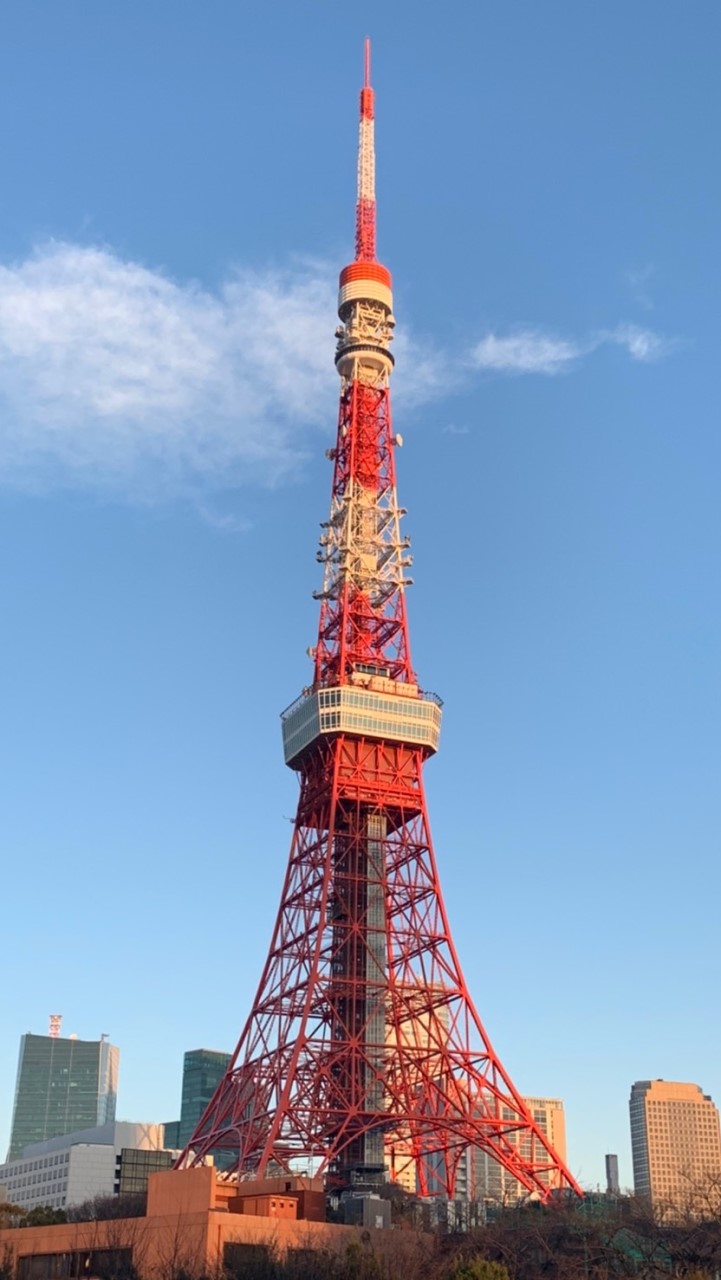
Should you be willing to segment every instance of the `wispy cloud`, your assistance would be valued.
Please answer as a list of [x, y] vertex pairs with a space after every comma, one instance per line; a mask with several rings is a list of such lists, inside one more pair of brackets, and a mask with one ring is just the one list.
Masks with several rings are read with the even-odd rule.
[[319, 268], [302, 267], [287, 273], [235, 272], [214, 294], [194, 284], [178, 284], [161, 273], [121, 259], [106, 249], [52, 244], [20, 263], [0, 268], [0, 397], [5, 425], [0, 438], [0, 477], [29, 484], [90, 482], [151, 495], [159, 487], [178, 492], [202, 479], [232, 485], [249, 479], [276, 480], [296, 464], [303, 451], [301, 428], [327, 422], [335, 389], [329, 372], [328, 339], [334, 322], [332, 279]]
[[625, 348], [630, 356], [635, 360], [645, 363], [652, 363], [661, 359], [667, 355], [679, 345], [677, 340], [667, 338], [652, 331], [630, 324], [623, 324], [601, 336], [599, 343], [603, 341], [614, 343]]
[[[299, 467], [315, 430], [331, 433], [337, 410], [337, 381], [332, 368], [332, 334], [335, 327], [336, 273], [321, 262], [300, 262], [285, 271], [235, 270], [214, 292], [192, 283], [178, 283], [163, 273], [123, 259], [107, 248], [50, 242], [19, 263], [0, 267], [0, 407], [5, 424], [0, 434], [0, 481], [39, 490], [52, 486], [93, 486], [143, 501], [189, 493], [210, 523], [228, 528], [227, 519], [202, 500], [202, 493], [249, 483], [275, 484]], [[429, 342], [412, 341], [406, 328], [399, 331], [396, 346], [402, 368], [398, 382], [406, 404], [414, 405], [445, 393], [460, 374]]]
[[[213, 512], [212, 492], [252, 483], [275, 484], [300, 468], [315, 432], [331, 433], [338, 387], [332, 368], [332, 333], [335, 326], [335, 272], [320, 262], [299, 262], [286, 271], [235, 270], [214, 291], [192, 282], [180, 282], [104, 248], [51, 242], [21, 261], [0, 268], [0, 482], [42, 491], [48, 487], [84, 485], [143, 501], [189, 494], [207, 519], [221, 527], [242, 527], [243, 519]], [[666, 354], [672, 344], [649, 330], [625, 324], [578, 341], [536, 328], [519, 328], [504, 336], [489, 332], [462, 359], [400, 329], [397, 340], [399, 402], [410, 407], [445, 395], [468, 382], [474, 371], [555, 375], [567, 370], [604, 343], [622, 347], [632, 359], [648, 363]], [[466, 428], [449, 425], [447, 432], [462, 435]]]
[[623, 323], [611, 330], [598, 331], [584, 340], [567, 338], [536, 328], [518, 329], [505, 336], [499, 336], [494, 333], [487, 334], [471, 351], [471, 363], [477, 368], [505, 374], [537, 374], [553, 376], [567, 371], [601, 347], [610, 344], [623, 347], [633, 360], [649, 363], [660, 359], [671, 351], [677, 343], [650, 330]]
[[410, 331], [407, 325], [403, 324], [396, 331], [394, 345], [394, 355], [398, 366], [394, 375], [394, 391], [398, 393], [397, 403], [407, 409], [450, 394], [463, 383], [465, 374], [462, 362], [455, 356], [442, 350], [429, 339]]
[[504, 337], [491, 333], [485, 336], [473, 349], [471, 355], [472, 361], [477, 368], [505, 373], [554, 375], [566, 369], [584, 353], [577, 343], [537, 329], [520, 329]]

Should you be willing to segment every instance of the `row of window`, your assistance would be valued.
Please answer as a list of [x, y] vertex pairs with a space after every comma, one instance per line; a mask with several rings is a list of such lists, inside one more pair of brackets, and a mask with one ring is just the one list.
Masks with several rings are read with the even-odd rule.
[[6, 1180], [4, 1184], [10, 1192], [23, 1188], [38, 1185], [38, 1186], [47, 1184], [56, 1189], [66, 1182], [66, 1171], [49, 1171], [44, 1173], [23, 1176]]
[[56, 1155], [28, 1161], [15, 1161], [0, 1167], [0, 1182], [10, 1189], [14, 1189], [60, 1178], [65, 1178], [67, 1171], [64, 1166], [68, 1165], [70, 1153], [64, 1152]]
[[49, 1156], [32, 1160], [20, 1161], [12, 1162], [0, 1167], [0, 1173], [4, 1173], [15, 1165], [22, 1171], [33, 1171], [44, 1168], [52, 1167], [69, 1162], [69, 1151], [65, 1151], [54, 1156]]
[[132, 1261], [132, 1249], [121, 1248], [62, 1253], [51, 1253], [23, 1256], [18, 1259], [17, 1272], [18, 1280], [66, 1280], [66, 1278], [91, 1276], [103, 1279], [113, 1277], [129, 1277], [133, 1276]]
[[393, 721], [384, 719], [378, 716], [356, 714], [345, 708], [341, 711], [321, 713], [320, 730], [324, 732], [342, 729], [351, 732], [366, 731], [374, 736], [385, 736], [395, 740], [401, 733], [404, 739], [413, 740], [417, 738], [423, 741], [428, 737], [428, 730], [425, 726], [397, 718]]
[[340, 706], [371, 710], [382, 713], [407, 716], [413, 718], [432, 720], [437, 714], [437, 708], [433, 702], [420, 699], [392, 696], [386, 697], [371, 691], [363, 691], [344, 687], [319, 690], [318, 696], [321, 709]]

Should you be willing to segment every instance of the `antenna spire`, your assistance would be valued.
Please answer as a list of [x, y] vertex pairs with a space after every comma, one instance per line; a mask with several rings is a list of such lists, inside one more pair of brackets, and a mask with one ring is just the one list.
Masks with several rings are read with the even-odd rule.
[[360, 94], [360, 118], [358, 164], [358, 180], [356, 214], [356, 261], [376, 261], [375, 153], [374, 148], [374, 94], [370, 82], [370, 62], [371, 50], [370, 39], [366, 38], [364, 48], [364, 84]]

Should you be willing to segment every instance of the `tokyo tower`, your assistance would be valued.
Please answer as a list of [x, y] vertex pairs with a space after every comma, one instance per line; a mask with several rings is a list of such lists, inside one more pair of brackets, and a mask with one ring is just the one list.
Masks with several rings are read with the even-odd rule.
[[254, 1003], [229, 1066], [179, 1163], [194, 1164], [221, 1148], [240, 1177], [290, 1169], [299, 1157], [312, 1158], [335, 1188], [371, 1186], [398, 1169], [399, 1160], [413, 1163], [420, 1193], [453, 1196], [459, 1164], [468, 1148], [478, 1148], [498, 1161], [527, 1191], [545, 1200], [553, 1188], [580, 1189], [536, 1122], [492, 1047], [466, 986], [448, 924], [429, 828], [422, 774], [424, 763], [439, 747], [441, 700], [421, 688], [411, 662], [406, 606], [410, 541], [400, 530], [405, 513], [397, 500], [390, 390], [394, 320], [390, 271], [377, 260], [374, 161], [374, 100], [366, 41], [364, 86], [361, 90], [355, 258], [340, 274], [335, 363], [340, 379], [340, 403], [329, 516], [323, 523], [318, 556], [323, 572], [312, 682], [281, 716], [286, 763], [299, 775], [300, 795], [279, 911]]

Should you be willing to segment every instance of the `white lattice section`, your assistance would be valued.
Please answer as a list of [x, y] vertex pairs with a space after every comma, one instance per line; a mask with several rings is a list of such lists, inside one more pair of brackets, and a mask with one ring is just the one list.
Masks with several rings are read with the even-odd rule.
[[394, 593], [413, 581], [403, 573], [413, 560], [407, 553], [411, 539], [401, 536], [400, 520], [405, 511], [398, 506], [395, 490], [389, 487], [379, 494], [364, 488], [352, 477], [343, 496], [333, 500], [330, 518], [323, 527], [318, 558], [325, 566], [321, 598], [340, 599], [345, 583], [364, 594], [375, 609], [381, 609]]
[[374, 139], [374, 120], [361, 117], [359, 137], [358, 166], [358, 199], [371, 202], [375, 200], [375, 162]]

